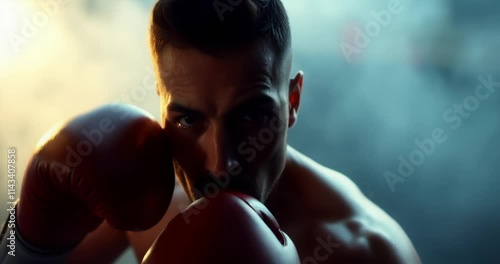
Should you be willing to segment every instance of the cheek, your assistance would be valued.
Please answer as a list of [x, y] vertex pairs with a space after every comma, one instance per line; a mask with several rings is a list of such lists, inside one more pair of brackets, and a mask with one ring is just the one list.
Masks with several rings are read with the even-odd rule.
[[191, 179], [193, 175], [197, 175], [203, 173], [202, 160], [202, 154], [198, 146], [195, 144], [193, 139], [188, 137], [184, 134], [179, 132], [177, 128], [173, 127], [172, 123], [167, 123], [166, 133], [169, 140], [173, 158], [178, 164], [178, 170], [181, 170], [187, 177]]
[[287, 132], [286, 125], [284, 125], [283, 121], [277, 121], [275, 122], [271, 121], [269, 126], [261, 129], [255, 134], [258, 144], [262, 146], [261, 150], [257, 149], [257, 155], [255, 161], [255, 166], [262, 167], [258, 170], [265, 170], [268, 175], [270, 170], [272, 174], [281, 170], [281, 163], [283, 163], [284, 157], [286, 153], [287, 139]]
[[285, 165], [286, 160], [287, 146], [287, 120], [287, 116], [286, 112], [281, 115], [280, 119], [271, 120], [269, 128], [273, 133], [274, 137], [268, 151], [266, 160], [267, 162], [267, 178], [267, 185], [269, 188], [272, 187], [279, 176], [282, 172]]
[[278, 133], [280, 134], [276, 134], [276, 138], [272, 147], [269, 154], [268, 159], [271, 172], [272, 171], [270, 176], [277, 176], [277, 174], [280, 174], [283, 168], [285, 161], [287, 144], [286, 141], [286, 133]]

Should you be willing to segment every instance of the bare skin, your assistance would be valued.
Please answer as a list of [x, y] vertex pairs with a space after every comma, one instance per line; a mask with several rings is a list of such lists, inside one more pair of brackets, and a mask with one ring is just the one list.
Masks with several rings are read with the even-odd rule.
[[271, 195], [266, 204], [276, 217], [282, 228], [293, 239], [303, 263], [317, 263], [308, 259], [313, 259], [320, 263], [421, 263], [414, 247], [404, 231], [395, 221], [376, 205], [366, 198], [352, 181], [340, 173], [322, 166], [301, 153], [289, 147], [287, 164], [275, 191]]
[[[127, 232], [128, 239], [135, 251], [138, 261], [142, 258], [155, 239], [179, 211], [178, 203], [188, 204], [199, 196], [199, 191], [207, 181], [208, 173], [218, 176], [220, 172], [229, 171], [230, 164], [239, 164], [243, 170], [229, 183], [229, 187], [252, 195], [264, 203], [276, 217], [282, 228], [293, 239], [303, 263], [420, 263], [420, 259], [407, 235], [395, 221], [363, 195], [352, 181], [340, 173], [324, 167], [287, 145], [287, 131], [297, 120], [304, 75], [300, 71], [290, 80], [291, 56], [290, 51], [279, 58], [265, 41], [257, 41], [246, 48], [217, 57], [206, 54], [193, 48], [167, 49], [162, 54], [158, 86], [158, 93], [161, 99], [162, 125], [172, 141], [175, 174], [183, 190], [178, 188], [173, 201], [164, 218], [155, 227], [143, 232]], [[265, 143], [248, 140], [268, 127], [274, 123], [284, 126], [275, 130], [271, 140]], [[256, 155], [250, 155], [249, 147], [257, 148]]]

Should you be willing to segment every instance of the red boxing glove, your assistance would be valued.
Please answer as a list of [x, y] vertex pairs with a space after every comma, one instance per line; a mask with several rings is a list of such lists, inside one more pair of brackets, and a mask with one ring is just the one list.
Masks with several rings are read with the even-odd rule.
[[170, 202], [175, 184], [173, 170], [166, 137], [158, 122], [148, 113], [134, 106], [114, 104], [104, 106], [75, 118], [44, 136], [29, 163], [25, 174], [17, 213], [18, 229], [23, 239], [31, 245], [41, 250], [54, 251], [71, 248], [80, 242], [85, 235], [100, 225], [105, 218], [112, 227], [125, 230], [137, 230], [146, 229], [157, 223], [163, 216]]
[[300, 263], [297, 251], [291, 239], [285, 233], [281, 231], [275, 218], [265, 206], [257, 200], [245, 194], [222, 192], [212, 199], [202, 198], [194, 202], [182, 213], [176, 216], [157, 239], [144, 258], [142, 264], [173, 263], [277, 263], [283, 264]]

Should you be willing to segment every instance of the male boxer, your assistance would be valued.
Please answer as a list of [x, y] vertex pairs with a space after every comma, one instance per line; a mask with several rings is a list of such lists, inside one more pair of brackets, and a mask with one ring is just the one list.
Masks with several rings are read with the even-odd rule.
[[[162, 126], [168, 139], [176, 176], [190, 201], [207, 196], [224, 197], [226, 192], [244, 193], [265, 204], [294, 243], [301, 263], [421, 263], [410, 240], [400, 226], [382, 210], [366, 198], [348, 178], [339, 173], [324, 167], [287, 145], [287, 130], [296, 123], [303, 83], [303, 73], [299, 72], [290, 79], [291, 57], [291, 39], [287, 15], [280, 0], [242, 0], [238, 1], [188, 0], [160, 0], [153, 9], [150, 34], [151, 46], [158, 84], [157, 89], [161, 100]], [[211, 209], [193, 206], [189, 210], [197, 210], [193, 214], [178, 215], [178, 205], [183, 197], [174, 195], [173, 201], [161, 222], [145, 232], [127, 232], [128, 243], [124, 234], [109, 227], [119, 226], [120, 220], [103, 222], [98, 229], [85, 238], [70, 257], [71, 261], [82, 261], [85, 257], [97, 260], [115, 257], [129, 243], [134, 247], [138, 260], [142, 260], [147, 251], [158, 237], [146, 259], [169, 259], [169, 252], [177, 253], [166, 247], [175, 243], [175, 236], [171, 237], [168, 222], [175, 215], [186, 223], [205, 213], [212, 213]], [[197, 255], [208, 247], [214, 247], [203, 233], [198, 233], [206, 244], [191, 248], [191, 253]], [[201, 229], [209, 230], [220, 222], [208, 221]], [[196, 234], [191, 234], [188, 223], [185, 235], [195, 242]], [[220, 213], [221, 223], [227, 223], [229, 215]], [[237, 241], [239, 233], [234, 231], [230, 241]]]
[[[287, 129], [296, 123], [304, 77], [301, 71], [289, 79], [292, 60], [291, 38], [288, 17], [280, 0], [209, 1], [205, 0], [167, 0], [157, 2], [152, 12], [150, 38], [153, 61], [156, 68], [158, 84], [157, 89], [161, 100], [162, 124], [172, 142], [175, 174], [190, 200], [216, 193], [210, 186], [216, 185], [244, 192], [263, 202], [276, 217], [282, 228], [293, 240], [303, 263], [420, 263], [419, 257], [413, 245], [401, 227], [381, 209], [366, 198], [346, 176], [324, 167], [287, 145]], [[229, 177], [228, 184], [224, 186], [225, 177]]]

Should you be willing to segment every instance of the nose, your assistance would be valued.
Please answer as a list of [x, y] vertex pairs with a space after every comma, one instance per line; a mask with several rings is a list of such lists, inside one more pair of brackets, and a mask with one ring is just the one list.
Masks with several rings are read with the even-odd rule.
[[235, 163], [231, 154], [231, 145], [229, 135], [226, 131], [223, 126], [219, 125], [212, 125], [206, 132], [201, 140], [206, 157], [205, 158], [205, 168], [214, 175], [218, 175], [222, 172], [228, 172], [229, 168]]

